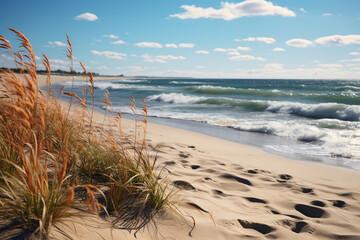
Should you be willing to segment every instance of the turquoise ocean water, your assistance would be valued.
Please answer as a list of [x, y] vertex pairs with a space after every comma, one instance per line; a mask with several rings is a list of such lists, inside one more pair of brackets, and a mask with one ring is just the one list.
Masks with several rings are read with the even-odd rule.
[[[265, 150], [287, 156], [298, 158], [323, 162], [327, 164], [348, 167], [360, 170], [360, 81], [332, 80], [284, 80], [208, 79], [127, 79], [95, 81], [95, 105], [99, 110], [104, 108], [102, 101], [106, 88], [110, 93], [110, 98], [114, 107], [114, 112], [121, 111], [126, 114], [130, 112], [128, 105], [132, 94], [140, 105], [142, 98], [146, 100], [149, 115], [153, 117], [152, 120], [180, 127], [192, 126], [191, 130], [200, 128], [205, 133], [219, 132], [221, 138], [227, 138], [227, 134], [232, 136], [239, 135], [240, 137], [254, 139], [247, 143], [259, 146]], [[75, 82], [75, 90], [79, 95], [84, 83]], [[65, 90], [70, 90], [71, 82], [65, 82]], [[220, 129], [227, 129], [225, 133]]]

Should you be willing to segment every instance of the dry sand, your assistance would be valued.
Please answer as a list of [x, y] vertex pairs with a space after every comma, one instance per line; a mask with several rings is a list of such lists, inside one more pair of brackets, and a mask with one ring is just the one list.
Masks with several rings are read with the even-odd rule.
[[[197, 133], [149, 122], [148, 135], [149, 144], [153, 146], [159, 144], [158, 166], [164, 166], [172, 181], [185, 186], [179, 197], [182, 202], [199, 206], [204, 211], [199, 211], [183, 203], [178, 207], [185, 216], [179, 216], [168, 210], [156, 217], [154, 221], [136, 235], [138, 239], [304, 239], [360, 239], [360, 172], [308, 162], [288, 159], [266, 153], [254, 147], [239, 144]], [[82, 220], [88, 224], [75, 226], [77, 234], [73, 236], [78, 239], [135, 239], [133, 235], [123, 230], [113, 229], [101, 218]], [[128, 134], [133, 130], [133, 120], [123, 119], [123, 128]], [[102, 123], [103, 117], [102, 113], [95, 113], [96, 122]], [[192, 232], [193, 220], [188, 215], [194, 217], [196, 225]], [[60, 77], [56, 81], [70, 80]]]

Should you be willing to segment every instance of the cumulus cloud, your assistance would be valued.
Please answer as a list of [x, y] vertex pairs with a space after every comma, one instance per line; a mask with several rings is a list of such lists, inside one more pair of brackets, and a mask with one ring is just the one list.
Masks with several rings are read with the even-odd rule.
[[173, 44], [165, 44], [165, 47], [168, 48], [178, 48], [178, 46], [177, 45], [172, 43]]
[[125, 44], [126, 42], [122, 40], [118, 40], [111, 43], [117, 45]]
[[180, 43], [179, 46], [181, 48], [194, 48], [195, 44], [189, 43]]
[[134, 45], [138, 47], [154, 48], [162, 48], [162, 45], [160, 43], [154, 42], [141, 42], [134, 44]]
[[250, 51], [251, 49], [252, 48], [239, 46], [236, 48], [236, 50], [241, 51]]
[[118, 39], [119, 37], [113, 34], [108, 34], [110, 35], [103, 35], [103, 37], [105, 37], [113, 39]]
[[265, 59], [261, 57], [256, 57], [249, 55], [236, 55], [229, 58], [229, 59], [233, 61], [255, 61], [253, 60], [258, 61], [264, 61]]
[[219, 52], [230, 52], [245, 51], [249, 51], [252, 49], [248, 47], [244, 47], [240, 46], [236, 48], [216, 48], [212, 51]]
[[209, 51], [201, 50], [197, 50], [199, 51], [195, 51], [195, 53], [200, 54], [209, 54]]
[[228, 51], [226, 55], [241, 55], [239, 52], [235, 51], [229, 51], [229, 53]]
[[287, 45], [294, 47], [298, 47], [303, 48], [307, 47], [314, 46], [313, 42], [305, 39], [291, 39], [286, 42]]
[[248, 37], [250, 38], [241, 39], [243, 40], [239, 39], [236, 39], [234, 40], [239, 42], [242, 41], [249, 41], [253, 42], [254, 41], [258, 41], [263, 42], [267, 44], [272, 44], [276, 42], [277, 41], [273, 38], [267, 37]]
[[76, 20], [82, 20], [91, 21], [95, 21], [99, 18], [96, 15], [88, 12], [84, 13], [75, 17]]
[[220, 48], [216, 48], [212, 51], [219, 52], [227, 52], [231, 50], [232, 51], [236, 51], [236, 49], [228, 49]]
[[326, 68], [342, 68], [343, 67], [342, 64], [318, 64], [319, 67]]
[[182, 56], [165, 55], [151, 56], [149, 54], [145, 54], [140, 57], [146, 60], [143, 60], [147, 62], [165, 63], [170, 60], [185, 60], [186, 58]]
[[343, 46], [343, 45], [356, 44], [360, 44], [360, 35], [334, 35], [330, 36], [327, 36], [316, 39], [314, 42], [318, 44], [325, 45], [333, 44]]
[[221, 8], [217, 9], [210, 7], [206, 8], [198, 7], [194, 5], [183, 5], [181, 6], [186, 12], [170, 15], [170, 17], [175, 17], [181, 19], [192, 19], [207, 18], [218, 19], [231, 20], [243, 17], [252, 16], [261, 16], [278, 15], [286, 17], [295, 17], [296, 15], [294, 12], [285, 7], [276, 6], [271, 2], [264, 0], [246, 0], [239, 3], [221, 2]]
[[360, 55], [360, 52], [351, 52], [350, 55]]
[[66, 46], [64, 47], [69, 46], [67, 44], [59, 41], [53, 41], [55, 42], [50, 41], [47, 43], [51, 46], [55, 46], [60, 47]]
[[126, 54], [122, 53], [115, 52], [109, 51], [100, 51], [92, 50], [91, 53], [98, 56], [105, 56], [107, 58], [112, 59], [116, 59], [120, 60], [124, 59], [125, 56], [126, 58]]
[[273, 51], [277, 52], [286, 51], [285, 49], [277, 47], [278, 48], [274, 48]]

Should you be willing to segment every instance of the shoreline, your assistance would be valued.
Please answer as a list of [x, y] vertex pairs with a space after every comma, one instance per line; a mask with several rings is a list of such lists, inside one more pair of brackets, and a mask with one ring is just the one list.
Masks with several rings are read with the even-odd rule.
[[[154, 231], [165, 239], [231, 239], [237, 238], [244, 239], [266, 239], [270, 237], [274, 239], [360, 239], [360, 229], [358, 225], [360, 208], [360, 173], [354, 170], [320, 164], [314, 162], [294, 160], [265, 152], [257, 147], [237, 143], [195, 132], [150, 122], [147, 133], [148, 144], [153, 147], [159, 144], [157, 156], [157, 166], [164, 169], [167, 173], [171, 182], [181, 181], [188, 185], [181, 193], [181, 201], [199, 206], [205, 211], [200, 213], [195, 209], [183, 204], [179, 206], [182, 212], [187, 213], [195, 218], [196, 226], [193, 230], [191, 238], [187, 235], [191, 232], [192, 220], [173, 215], [169, 210], [155, 219], [156, 225], [151, 225], [137, 234], [137, 239], [153, 239]], [[106, 238], [110, 234], [116, 239], [124, 234], [124, 230], [91, 229]], [[133, 120], [122, 118], [123, 131], [130, 134], [133, 130]], [[77, 227], [77, 234], [86, 239], [99, 239], [85, 230], [80, 231]], [[104, 117], [103, 112], [95, 111], [95, 122], [102, 124]], [[72, 79], [61, 78], [56, 81], [68, 81]], [[206, 212], [210, 213], [211, 217]]]

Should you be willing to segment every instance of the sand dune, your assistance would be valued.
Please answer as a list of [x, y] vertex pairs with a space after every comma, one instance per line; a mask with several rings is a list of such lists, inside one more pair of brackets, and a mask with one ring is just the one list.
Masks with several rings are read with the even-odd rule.
[[[266, 153], [254, 147], [242, 145], [197, 133], [153, 123], [148, 124], [148, 141], [151, 146], [159, 144], [158, 153], [158, 167], [166, 167], [162, 177], [169, 177], [173, 186], [183, 189], [177, 198], [182, 202], [178, 207], [184, 216], [179, 216], [167, 209], [145, 228], [136, 234], [137, 239], [360, 239], [360, 172], [309, 162], [292, 160]], [[124, 239], [135, 239], [133, 234], [120, 229], [111, 229], [109, 223], [97, 218], [100, 222], [97, 227], [93, 224], [87, 227], [76, 225], [76, 239]], [[133, 120], [123, 119], [123, 131], [130, 134], [133, 128]], [[104, 116], [100, 113], [96, 113], [95, 117], [100, 124]], [[97, 221], [87, 220], [92, 223]]]

